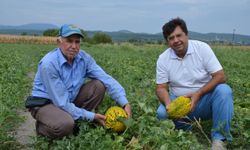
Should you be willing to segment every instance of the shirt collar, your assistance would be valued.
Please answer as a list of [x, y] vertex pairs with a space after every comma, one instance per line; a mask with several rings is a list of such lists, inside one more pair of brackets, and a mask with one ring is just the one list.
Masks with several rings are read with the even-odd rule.
[[[57, 50], [59, 61], [60, 66], [61, 66], [66, 63], [67, 63], [67, 61], [64, 55], [63, 54], [61, 49], [59, 47]], [[81, 57], [79, 53], [76, 55], [74, 62], [75, 61], [78, 63], [80, 61]]]
[[[188, 47], [186, 55], [184, 57], [187, 55], [188, 55], [192, 54], [194, 50], [193, 50], [191, 46], [190, 41], [188, 41]], [[179, 58], [176, 54], [172, 48], [170, 48], [170, 54], [171, 58], [175, 59], [179, 59]]]

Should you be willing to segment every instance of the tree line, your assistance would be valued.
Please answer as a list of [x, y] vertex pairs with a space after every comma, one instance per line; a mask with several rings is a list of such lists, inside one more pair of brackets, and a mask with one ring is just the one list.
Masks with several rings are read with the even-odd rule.
[[[83, 42], [86, 42], [91, 44], [106, 43], [113, 43], [111, 36], [108, 35], [102, 32], [98, 32], [93, 35], [92, 37], [88, 36], [87, 32], [85, 32], [85, 31], [81, 29], [81, 31], [84, 37], [83, 40]], [[50, 36], [54, 37], [58, 36], [59, 32], [59, 29], [48, 29], [43, 32], [43, 36]]]

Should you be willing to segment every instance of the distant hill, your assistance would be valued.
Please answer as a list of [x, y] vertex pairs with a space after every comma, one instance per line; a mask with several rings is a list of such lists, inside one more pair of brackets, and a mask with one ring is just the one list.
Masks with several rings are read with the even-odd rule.
[[[120, 42], [132, 40], [141, 41], [154, 41], [163, 40], [163, 38], [161, 34], [156, 34], [140, 33], [136, 33], [126, 30], [119, 30], [121, 31], [116, 31], [112, 32], [102, 31], [103, 32], [106, 34], [107, 34], [112, 37], [112, 40], [116, 42]], [[101, 32], [99, 31], [86, 31], [89, 36], [91, 37], [97, 32]]]
[[40, 36], [43, 35], [43, 32], [48, 29], [55, 29], [59, 28], [58, 26], [51, 24], [37, 23], [34, 23], [30, 24], [26, 24], [18, 26], [1, 25], [0, 26], [0, 34], [8, 34], [19, 35], [23, 34], [32, 35], [36, 35]]
[[192, 39], [200, 40], [202, 41], [211, 42], [228, 43], [233, 42], [237, 44], [248, 45], [250, 45], [250, 36], [246, 35], [234, 34], [236, 35], [225, 33], [208, 33], [204, 34], [195, 32], [190, 31], [192, 32], [189, 32], [189, 37]]
[[31, 24], [26, 24], [18, 26], [14, 26], [0, 25], [0, 30], [14, 30], [12, 29], [17, 30], [43, 30], [50, 29], [59, 28], [58, 26], [51, 24], [37, 23], [33, 23]]
[[[250, 36], [237, 34], [233, 35], [234, 34], [218, 33], [206, 33], [206, 34], [195, 32], [189, 31], [189, 35], [190, 39], [192, 39], [199, 40], [211, 43], [211, 42], [216, 43], [214, 42], [221, 43], [230, 43], [232, 42], [238, 44], [246, 45], [250, 45]], [[103, 32], [105, 33], [112, 37], [113, 41], [120, 42], [132, 40], [136, 41], [140, 41], [153, 42], [162, 41], [164, 40], [163, 37], [162, 33], [151, 34], [145, 33], [136, 33], [129, 31], [124, 32], [124, 30], [120, 31], [114, 32]], [[100, 31], [87, 31], [87, 32], [89, 36], [93, 36], [94, 34], [95, 33]]]
[[[189, 35], [190, 39], [202, 40], [203, 41], [209, 42], [226, 43], [231, 43], [231, 42], [244, 45], [250, 45], [250, 36], [237, 34], [233, 35], [234, 34], [220, 33], [206, 33], [206, 34], [195, 32], [189, 31]], [[128, 30], [122, 30], [118, 31], [111, 32], [101, 31], [112, 37], [112, 40], [115, 42], [134, 41], [145, 42], [157, 42], [162, 41], [164, 40], [162, 34], [162, 33], [151, 34], [147, 33], [135, 33]], [[7, 34], [22, 35], [20, 34], [34, 35], [41, 36], [45, 30], [50, 29], [59, 29], [59, 27], [55, 25], [51, 24], [41, 24], [36, 23], [32, 24], [28, 24], [17, 26], [12, 26], [0, 25], [0, 34]], [[100, 31], [86, 31], [88, 35], [88, 36], [92, 37], [96, 32], [102, 32]]]

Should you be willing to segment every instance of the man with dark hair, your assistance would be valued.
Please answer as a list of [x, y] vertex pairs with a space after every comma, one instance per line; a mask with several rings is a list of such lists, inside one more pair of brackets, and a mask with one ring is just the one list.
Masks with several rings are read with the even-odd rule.
[[[95, 61], [91, 56], [84, 51], [80, 49], [81, 40], [84, 38], [79, 28], [73, 25], [63, 25], [60, 30], [58, 40], [57, 38], [58, 47], [44, 56], [39, 63], [37, 72], [33, 83], [32, 96], [28, 97], [26, 101], [26, 106], [30, 111], [32, 115], [36, 120], [36, 128], [37, 134], [51, 138], [59, 138], [73, 133], [75, 125], [75, 121], [80, 119], [90, 121], [94, 121], [104, 127], [106, 117], [101, 114], [92, 112], [100, 103], [103, 100], [106, 89], [109, 94], [119, 105], [123, 107], [127, 114], [131, 117], [131, 107], [126, 97], [125, 91], [121, 85], [113, 78], [104, 71]], [[91, 79], [89, 82], [85, 83], [86, 78]]]
[[182, 129], [187, 130], [191, 129], [190, 120], [199, 119], [203, 120], [212, 119], [213, 123], [212, 127], [211, 136], [213, 141], [212, 145], [212, 149], [224, 149], [225, 145], [223, 141], [231, 141], [232, 137], [230, 133], [230, 129], [233, 112], [233, 97], [231, 88], [225, 83], [225, 75], [222, 67], [209, 45], [201, 41], [191, 40], [188, 39], [188, 32], [185, 21], [180, 18], [174, 18], [163, 26], [163, 34], [165, 39], [168, 44], [169, 48], [160, 55], [157, 62], [156, 75], [156, 81], [157, 85], [156, 90], [156, 95], [159, 97], [160, 105], [157, 110], [157, 117], [160, 119], [168, 119], [168, 114], [167, 109], [172, 100], [179, 96], [184, 96], [191, 99], [191, 110], [188, 116], [189, 119], [185, 118], [174, 120], [177, 129]]

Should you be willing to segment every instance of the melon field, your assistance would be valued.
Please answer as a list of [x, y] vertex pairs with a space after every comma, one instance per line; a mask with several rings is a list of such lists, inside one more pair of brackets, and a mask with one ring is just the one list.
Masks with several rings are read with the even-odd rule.
[[[45, 150], [49, 149], [54, 150], [81, 150], [85, 149], [92, 150], [101, 150], [108, 149], [121, 150], [125, 149], [132, 150], [151, 150], [182, 149], [210, 149], [210, 142], [211, 121], [201, 122], [193, 122], [193, 132], [187, 132], [174, 129], [174, 125], [171, 120], [161, 121], [157, 120], [156, 115], [156, 110], [159, 103], [155, 94], [155, 71], [156, 61], [158, 57], [166, 48], [166, 46], [153, 44], [135, 45], [126, 43], [120, 44], [104, 44], [92, 45], [83, 43], [81, 48], [93, 56], [99, 65], [108, 73], [118, 80], [125, 89], [133, 110], [133, 118], [127, 121], [128, 127], [125, 132], [119, 134], [90, 122], [82, 121], [78, 123], [80, 130], [78, 135], [74, 135], [58, 140], [51, 140], [41, 137], [34, 136], [30, 139], [32, 143], [26, 145], [19, 143], [15, 136], [17, 128], [24, 122], [26, 118], [20, 116], [18, 112], [25, 110], [24, 103], [25, 98], [30, 94], [32, 86], [32, 82], [39, 60], [48, 52], [53, 49], [56, 45], [42, 44], [0, 44], [0, 149], [26, 149]], [[228, 149], [249, 149], [250, 145], [250, 47], [244, 46], [228, 46], [212, 45], [213, 49], [224, 68], [227, 79], [227, 83], [232, 87], [234, 95], [234, 117], [232, 121], [232, 131], [233, 141], [228, 143]], [[111, 106], [116, 106], [115, 102], [107, 95], [104, 100], [98, 108], [98, 113], [104, 114], [107, 109]]]

